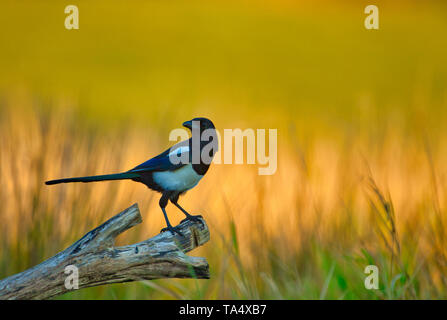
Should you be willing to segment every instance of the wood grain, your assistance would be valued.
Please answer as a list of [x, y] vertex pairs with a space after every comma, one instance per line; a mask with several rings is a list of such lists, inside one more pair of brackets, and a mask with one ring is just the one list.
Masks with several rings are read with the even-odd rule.
[[169, 232], [163, 232], [154, 237], [135, 244], [117, 247], [114, 246], [115, 238], [123, 232], [142, 222], [138, 206], [136, 203], [88, 233], [69, 247], [54, 256], [34, 267], [0, 281], [0, 299], [46, 299], [72, 291], [66, 288], [65, 281], [69, 275], [65, 273], [65, 267], [73, 265], [78, 268], [79, 282], [79, 289], [106, 284], [143, 280], [149, 280], [163, 278], [192, 278], [205, 279], [209, 278], [209, 265], [205, 258], [188, 256], [184, 254], [209, 241], [210, 236], [208, 228], [202, 217], [199, 222], [184, 220], [177, 226], [183, 236], [174, 235]]

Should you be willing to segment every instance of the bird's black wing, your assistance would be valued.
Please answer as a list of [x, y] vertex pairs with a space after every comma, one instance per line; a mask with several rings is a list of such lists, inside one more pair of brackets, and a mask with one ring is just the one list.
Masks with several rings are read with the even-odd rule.
[[179, 155], [187, 153], [186, 157], [190, 160], [190, 140], [186, 140], [177, 144], [155, 157], [150, 159], [143, 163], [128, 171], [129, 172], [135, 172], [162, 171], [171, 171], [176, 170], [182, 167], [187, 163], [182, 162], [176, 163], [172, 160], [174, 156], [181, 156]]

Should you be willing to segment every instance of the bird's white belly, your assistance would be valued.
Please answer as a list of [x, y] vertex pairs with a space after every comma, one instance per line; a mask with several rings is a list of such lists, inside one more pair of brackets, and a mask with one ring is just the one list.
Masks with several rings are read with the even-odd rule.
[[166, 190], [186, 191], [194, 187], [200, 180], [203, 176], [196, 173], [193, 168], [191, 164], [188, 164], [175, 171], [155, 172], [153, 174], [153, 178], [155, 182], [161, 186]]

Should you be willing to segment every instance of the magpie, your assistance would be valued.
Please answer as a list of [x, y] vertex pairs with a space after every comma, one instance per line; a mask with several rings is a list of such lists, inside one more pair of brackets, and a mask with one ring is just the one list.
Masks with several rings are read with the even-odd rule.
[[185, 214], [185, 219], [200, 221], [199, 216], [192, 215], [180, 206], [178, 202], [179, 196], [196, 186], [206, 173], [217, 150], [218, 142], [217, 134], [213, 122], [207, 118], [199, 117], [183, 123], [183, 126], [190, 130], [192, 134], [191, 138], [180, 142], [158, 155], [125, 172], [113, 174], [68, 178], [46, 181], [45, 185], [52, 185], [62, 183], [81, 182], [86, 183], [91, 182], [115, 180], [131, 180], [142, 183], [151, 189], [161, 193], [161, 197], [159, 201], [159, 205], [163, 213], [167, 226], [160, 231], [168, 231], [182, 235], [179, 231], [171, 225], [166, 212], [166, 207], [169, 201], [173, 204]]

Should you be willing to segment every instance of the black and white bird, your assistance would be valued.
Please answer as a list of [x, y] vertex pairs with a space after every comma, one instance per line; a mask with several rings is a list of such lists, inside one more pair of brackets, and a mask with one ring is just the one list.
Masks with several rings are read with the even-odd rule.
[[143, 163], [128, 171], [122, 173], [92, 176], [69, 178], [46, 181], [47, 185], [76, 182], [91, 182], [128, 179], [145, 184], [149, 188], [162, 194], [159, 204], [166, 220], [167, 227], [161, 230], [181, 234], [170, 223], [165, 209], [169, 200], [186, 215], [186, 219], [197, 220], [199, 216], [194, 216], [190, 214], [178, 204], [179, 196], [197, 185], [208, 170], [214, 156], [217, 151], [218, 141], [217, 135], [213, 122], [206, 118], [195, 118], [182, 124], [182, 125], [192, 131], [192, 137], [187, 140], [182, 141], [155, 157]]

